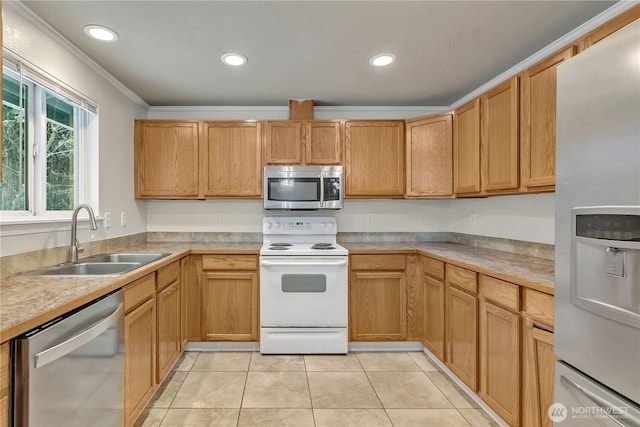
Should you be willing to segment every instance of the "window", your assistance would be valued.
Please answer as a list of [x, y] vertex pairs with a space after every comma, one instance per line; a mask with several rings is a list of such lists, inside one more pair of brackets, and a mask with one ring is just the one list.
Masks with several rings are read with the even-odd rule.
[[91, 157], [97, 157], [97, 119], [96, 108], [48, 77], [30, 70], [26, 72], [19, 61], [14, 68], [5, 67], [3, 71], [2, 103], [3, 135], [2, 162], [2, 181], [0, 185], [0, 208], [3, 220], [29, 217], [59, 219], [68, 218], [71, 211], [80, 203], [91, 203], [97, 211], [97, 193], [90, 190], [97, 188], [97, 168], [93, 167], [96, 163]]

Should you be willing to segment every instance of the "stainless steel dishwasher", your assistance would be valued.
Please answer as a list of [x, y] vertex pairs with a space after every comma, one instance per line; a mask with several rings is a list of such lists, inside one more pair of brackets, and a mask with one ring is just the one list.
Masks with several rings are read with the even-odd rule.
[[103, 297], [66, 315], [52, 321], [17, 338], [12, 343], [13, 369], [12, 408], [13, 427], [113, 426], [122, 427], [124, 423], [124, 342], [123, 332], [124, 316], [124, 292], [120, 290]]

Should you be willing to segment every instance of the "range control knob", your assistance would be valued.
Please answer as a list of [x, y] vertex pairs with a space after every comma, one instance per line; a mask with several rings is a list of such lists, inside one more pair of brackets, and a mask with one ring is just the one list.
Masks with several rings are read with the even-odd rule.
[[325, 228], [326, 226], [326, 224], [323, 220], [320, 224], [321, 229], [322, 228]]
[[278, 229], [279, 227], [280, 229], [280, 224], [279, 222], [275, 222], [274, 224], [274, 228]]
[[328, 228], [333, 228], [334, 224], [333, 222], [328, 222], [327, 224]]
[[271, 229], [273, 226], [274, 225], [270, 222], [269, 221], [266, 225], [267, 229]]

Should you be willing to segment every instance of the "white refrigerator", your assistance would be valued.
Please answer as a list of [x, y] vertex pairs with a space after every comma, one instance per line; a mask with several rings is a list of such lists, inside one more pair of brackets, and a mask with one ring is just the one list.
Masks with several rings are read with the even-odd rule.
[[560, 358], [555, 367], [554, 401], [547, 413], [556, 426], [640, 426], [640, 19], [557, 67], [556, 239], [555, 286], [555, 353]]

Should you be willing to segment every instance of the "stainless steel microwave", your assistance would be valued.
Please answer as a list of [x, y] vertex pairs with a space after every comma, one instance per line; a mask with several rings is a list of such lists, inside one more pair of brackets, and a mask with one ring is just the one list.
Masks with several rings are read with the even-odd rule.
[[343, 205], [343, 166], [264, 166], [264, 209], [301, 210], [341, 209]]

